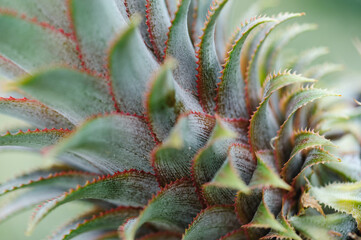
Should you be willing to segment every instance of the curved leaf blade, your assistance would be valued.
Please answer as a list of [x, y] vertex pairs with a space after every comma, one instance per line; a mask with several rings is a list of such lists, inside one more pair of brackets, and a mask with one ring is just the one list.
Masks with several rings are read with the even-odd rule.
[[23, 79], [10, 85], [23, 91], [27, 94], [38, 100], [59, 113], [73, 123], [77, 124], [89, 117], [96, 114], [115, 111], [114, 104], [108, 90], [108, 86], [106, 81], [82, 72], [64, 68], [56, 68], [36, 74], [32, 76]]
[[196, 70], [197, 66], [196, 62], [195, 51], [188, 32], [188, 21], [187, 23], [188, 10], [192, 0], [183, 0], [180, 4], [169, 29], [165, 52], [166, 57], [172, 57], [176, 59], [179, 64], [174, 70], [174, 77], [176, 82], [183, 88], [191, 93], [191, 94], [196, 95], [196, 74], [197, 74]]
[[116, 1], [112, 0], [104, 2], [105, 1], [90, 0], [85, 2], [81, 0], [72, 0], [68, 1], [71, 20], [72, 20], [72, 27], [82, 55], [82, 59], [85, 63], [85, 67], [97, 72], [104, 74], [104, 67], [107, 55], [107, 49], [110, 42], [119, 32], [122, 27], [126, 26], [126, 21], [117, 6]]
[[76, 131], [61, 141], [50, 150], [50, 154], [60, 154], [66, 152], [72, 152], [83, 156], [95, 165], [107, 170], [110, 173], [131, 169], [142, 170], [152, 172], [153, 170], [149, 160], [150, 154], [155, 145], [154, 139], [149, 130], [146, 122], [141, 118], [123, 114], [112, 114], [107, 116], [97, 117], [87, 121], [78, 127]]
[[197, 214], [201, 209], [201, 205], [199, 202], [195, 189], [190, 181], [183, 179], [168, 185], [164, 188], [151, 200], [138, 217], [128, 224], [122, 233], [122, 237], [127, 240], [133, 240], [138, 229], [145, 223], [150, 222], [159, 223], [173, 231], [182, 232]]
[[22, 99], [16, 99], [11, 97], [9, 98], [0, 98], [0, 112], [26, 121], [30, 123], [34, 126], [40, 128], [67, 128], [72, 129], [74, 125], [67, 119], [57, 112], [37, 101], [24, 98]]
[[121, 173], [117, 173], [113, 175], [104, 176], [87, 183], [84, 185], [71, 190], [45, 203], [38, 208], [34, 214], [29, 224], [28, 232], [32, 231], [37, 224], [54, 209], [68, 202], [83, 199], [91, 199], [114, 200], [123, 205], [138, 207], [143, 206], [159, 189], [154, 175], [147, 173], [134, 170], [129, 170]]
[[182, 240], [193, 240], [191, 239], [207, 240], [218, 239], [229, 232], [237, 229], [241, 226], [235, 214], [233, 206], [212, 206], [200, 212], [197, 217], [193, 220], [192, 224], [188, 227], [183, 236]]
[[142, 115], [144, 114], [144, 96], [148, 82], [151, 78], [152, 74], [159, 66], [145, 45], [138, 31], [140, 19], [134, 18], [131, 22], [129, 26], [125, 29], [110, 49], [109, 56], [108, 66], [110, 73], [111, 83], [116, 102], [121, 110], [128, 113]]
[[254, 28], [263, 23], [275, 21], [275, 19], [266, 17], [259, 18], [253, 19], [242, 27], [237, 35], [237, 38], [227, 59], [222, 72], [221, 82], [218, 85], [217, 91], [216, 108], [217, 113], [224, 117], [233, 118], [240, 118], [240, 117], [248, 119], [248, 111], [246, 107], [245, 96], [244, 87], [245, 89], [245, 83], [241, 73], [240, 64], [240, 57], [243, 45], [246, 40], [247, 36], [251, 33]]

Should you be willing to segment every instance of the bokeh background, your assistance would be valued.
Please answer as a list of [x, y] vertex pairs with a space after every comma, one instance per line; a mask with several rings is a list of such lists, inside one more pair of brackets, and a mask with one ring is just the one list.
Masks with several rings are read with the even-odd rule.
[[[300, 23], [315, 23], [319, 26], [317, 30], [305, 33], [291, 42], [288, 48], [301, 51], [311, 47], [327, 46], [331, 52], [322, 59], [328, 62], [340, 63], [344, 65], [344, 71], [340, 74], [336, 74], [330, 77], [330, 81], [337, 79], [342, 82], [341, 86], [346, 87], [361, 86], [361, 58], [353, 44], [354, 38], [361, 38], [361, 0], [277, 0], [278, 4], [262, 12], [269, 14], [273, 14], [281, 12], [305, 12], [306, 16], [294, 20]], [[84, 211], [89, 207], [81, 203], [69, 203], [59, 208], [49, 215], [29, 237], [24, 235], [28, 220], [31, 215], [31, 210], [19, 214], [0, 224], [0, 240], [36, 240], [43, 239], [50, 233], [63, 223], [69, 220], [77, 214]], [[10, 151], [0, 151], [0, 183], [8, 179], [25, 171], [49, 164], [54, 160], [30, 152], [18, 153]], [[232, 8], [232, 16], [241, 20], [246, 10], [255, 0], [231, 0], [234, 4]], [[1, 133], [9, 129], [21, 127], [26, 129], [26, 125], [21, 121], [5, 116], [0, 116], [0, 129]], [[11, 201], [11, 194], [4, 199], [0, 199], [0, 207], [8, 201]]]

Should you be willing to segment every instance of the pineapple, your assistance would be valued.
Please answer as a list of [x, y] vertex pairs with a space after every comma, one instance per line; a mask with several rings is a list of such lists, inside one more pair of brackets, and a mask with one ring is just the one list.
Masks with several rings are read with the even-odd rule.
[[14, 148], [24, 151], [35, 151], [58, 159], [54, 165], [24, 174], [0, 185], [0, 195], [18, 191], [17, 197], [0, 210], [1, 221], [27, 208], [37, 205], [28, 227], [29, 232], [53, 210], [72, 201], [82, 200], [95, 207], [50, 235], [49, 239], [72, 239], [87, 233], [87, 239], [195, 240], [200, 239], [357, 239], [361, 224], [360, 198], [361, 178], [359, 143], [361, 139], [359, 125], [360, 109], [349, 99], [341, 99], [338, 94], [318, 87], [316, 80], [328, 73], [339, 69], [339, 65], [327, 64], [309, 67], [311, 62], [328, 51], [323, 48], [315, 48], [293, 57], [286, 57], [279, 53], [291, 39], [301, 33], [315, 28], [313, 24], [293, 25], [275, 35], [270, 33], [284, 22], [304, 14], [294, 13], [255, 17], [241, 24], [231, 38], [228, 33], [232, 27], [227, 25], [227, 0], [183, 0], [178, 2], [170, 0], [71, 0], [65, 1], [27, 0], [0, 1], [0, 72], [6, 89], [17, 97], [0, 98], [0, 112], [25, 120], [33, 127], [27, 131], [7, 132], [0, 136], [0, 148]]

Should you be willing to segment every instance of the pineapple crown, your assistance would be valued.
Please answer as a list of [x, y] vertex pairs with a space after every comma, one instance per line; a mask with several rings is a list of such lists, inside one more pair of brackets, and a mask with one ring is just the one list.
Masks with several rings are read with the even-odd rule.
[[[17, 97], [0, 98], [0, 112], [25, 120], [34, 127], [28, 131], [8, 132], [0, 136], [0, 149], [14, 148], [27, 151], [36, 151], [56, 158], [54, 165], [21, 175], [0, 185], [0, 195], [18, 191], [17, 198], [0, 208], [1, 221], [29, 207], [37, 206], [29, 225], [29, 232], [54, 209], [71, 201], [84, 200], [95, 208], [60, 228], [49, 239], [71, 239], [88, 232], [93, 239], [121, 238], [126, 240], [197, 239], [339, 239], [356, 238], [361, 224], [360, 198], [361, 170], [359, 156], [360, 128], [360, 111], [353, 102], [338, 98], [338, 94], [317, 87], [316, 80], [331, 72], [341, 70], [339, 65], [329, 63], [310, 67], [310, 63], [327, 52], [326, 48], [314, 48], [289, 59], [279, 53], [295, 37], [303, 32], [315, 29], [313, 24], [293, 25], [275, 35], [270, 33], [284, 22], [303, 15], [303, 13], [285, 13], [274, 16], [253, 17], [241, 24], [231, 37], [228, 33], [234, 27], [227, 24], [230, 3], [226, 0], [183, 0], [179, 2], [168, 0], [110, 0], [26, 1], [0, 1], [0, 74], [5, 88]], [[266, 1], [259, 1], [253, 9], [262, 9]], [[357, 146], [351, 149], [344, 147], [348, 140]]]

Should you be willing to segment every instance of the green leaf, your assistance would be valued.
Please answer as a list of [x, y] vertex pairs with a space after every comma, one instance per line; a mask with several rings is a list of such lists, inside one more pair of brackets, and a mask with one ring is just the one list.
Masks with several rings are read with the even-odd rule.
[[329, 50], [327, 48], [323, 47], [318, 47], [316, 48], [312, 48], [305, 51], [301, 53], [302, 54], [298, 57], [296, 62], [292, 64], [292, 68], [291, 66], [290, 68], [297, 72], [303, 72], [305, 68], [315, 60], [320, 57], [324, 55], [328, 54]]
[[268, 107], [268, 103], [270, 98], [273, 93], [286, 86], [297, 83], [308, 82], [314, 82], [314, 80], [310, 79], [285, 71], [282, 73], [275, 74], [273, 75], [269, 75], [265, 83], [265, 86], [263, 90], [263, 99], [256, 111], [253, 115], [250, 122], [249, 133], [250, 142], [252, 147], [253, 151], [258, 152], [256, 151], [262, 150], [271, 149], [270, 142], [272, 138], [276, 136], [276, 132], [278, 128], [278, 124], [273, 122], [272, 115]]
[[311, 149], [315, 148], [330, 147], [336, 147], [331, 141], [316, 133], [312, 131], [308, 130], [302, 130], [296, 132], [293, 134], [294, 138], [294, 146], [289, 159], [285, 164], [281, 171], [281, 175], [288, 181], [292, 180], [299, 172], [301, 169], [303, 162], [298, 155], [300, 152]]
[[[40, 25], [5, 12], [1, 12], [0, 15], [0, 31], [2, 34], [0, 41], [0, 53], [8, 59], [17, 64], [22, 69], [28, 73], [41, 67], [57, 64], [67, 64], [71, 66], [79, 66], [80, 62], [78, 58], [78, 54], [75, 42], [67, 35], [50, 27]], [[26, 39], [26, 44], [24, 44], [24, 39]]]
[[28, 73], [25, 71], [21, 68], [15, 63], [1, 55], [0, 56], [0, 81], [9, 80], [13, 80], [26, 75]]
[[356, 221], [359, 229], [361, 225], [361, 214], [360, 207], [361, 201], [360, 196], [361, 182], [356, 182], [354, 183], [335, 183], [328, 185], [324, 187], [314, 187], [312, 186], [309, 190], [310, 195], [312, 196], [321, 203], [334, 209], [339, 212], [348, 213], [346, 214], [351, 214]]
[[18, 133], [12, 134], [8, 132], [4, 135], [0, 136], [0, 149], [8, 149], [14, 148], [21, 149], [40, 150], [45, 147], [51, 145], [55, 144], [57, 142], [63, 137], [69, 134], [70, 131], [61, 129], [58, 130], [54, 129], [49, 130], [47, 129], [41, 130], [37, 130], [24, 132], [20, 130]]
[[227, 59], [222, 73], [221, 81], [218, 86], [217, 94], [216, 107], [216, 112], [220, 114], [221, 116], [231, 118], [241, 118], [239, 117], [247, 118], [249, 117], [247, 107], [246, 109], [245, 95], [244, 91], [245, 83], [241, 73], [240, 64], [240, 56], [242, 49], [244, 43], [247, 37], [252, 31], [256, 27], [262, 23], [275, 21], [275, 19], [266, 17], [263, 17], [254, 19], [248, 23], [247, 23], [242, 27], [237, 35], [237, 38]]
[[227, 159], [221, 167], [217, 172], [211, 181], [206, 184], [210, 185], [229, 188], [246, 193], [250, 193], [250, 189], [247, 185], [251, 179], [252, 173], [256, 167], [251, 154], [248, 148], [242, 145], [234, 144], [229, 149], [228, 155]]
[[215, 119], [211, 116], [200, 114], [192, 113], [180, 117], [167, 138], [163, 142], [159, 147], [154, 150], [153, 158], [152, 161], [158, 178], [162, 184], [166, 184], [181, 178], [190, 176], [191, 161], [198, 150], [205, 145], [212, 131], [212, 129], [215, 124]]
[[198, 152], [194, 157], [192, 161], [192, 169], [191, 169], [193, 181], [194, 181], [198, 190], [200, 192], [201, 185], [212, 180], [212, 179], [224, 162], [226, 160], [228, 151], [228, 147], [234, 140], [235, 136], [233, 131], [229, 129], [225, 122], [220, 118], [216, 116], [216, 124], [208, 141], [206, 145], [201, 149]]
[[183, 232], [187, 225], [191, 223], [193, 219], [201, 209], [201, 205], [192, 183], [188, 180], [182, 179], [168, 185], [159, 192], [148, 204], [136, 219], [132, 220], [125, 228], [121, 235], [126, 240], [133, 240], [138, 229], [145, 223], [155, 223], [162, 224], [163, 227], [172, 231]]
[[274, 229], [267, 235], [260, 239], [287, 239], [302, 240], [302, 238], [296, 234], [295, 230], [293, 228], [290, 224], [281, 213], [279, 217], [277, 219], [283, 227], [284, 227], [285, 231], [278, 231]]
[[356, 224], [350, 215], [343, 214], [337, 213], [329, 214], [325, 216], [318, 215], [310, 216], [305, 215], [303, 216], [294, 216], [289, 219], [291, 223], [303, 236], [313, 240], [325, 239], [336, 240], [344, 240], [349, 239], [348, 237], [349, 233], [356, 231]]
[[219, 2], [214, 1], [214, 6], [211, 7], [212, 11], [207, 15], [207, 19], [204, 25], [200, 39], [199, 47], [197, 51], [198, 66], [197, 71], [198, 72], [197, 79], [197, 86], [198, 94], [201, 106], [204, 108], [205, 112], [214, 113], [215, 103], [214, 99], [217, 93], [215, 90], [221, 76], [221, 72], [222, 68], [218, 59], [215, 43], [215, 30], [216, 22], [223, 8], [229, 0], [223, 0]]
[[317, 148], [313, 149], [308, 153], [306, 158], [301, 169], [301, 170], [297, 176], [293, 179], [293, 183], [298, 180], [302, 176], [306, 169], [316, 165], [321, 164], [336, 162], [341, 162], [341, 159], [338, 158], [327, 151], [321, 148]]
[[257, 166], [253, 174], [250, 186], [264, 187], [268, 187], [279, 188], [284, 189], [290, 191], [291, 187], [283, 180], [281, 178], [277, 172], [275, 168], [275, 167], [270, 164], [271, 161], [274, 162], [273, 154], [271, 151], [261, 152], [260, 151], [256, 153], [257, 159]]
[[250, 59], [247, 59], [247, 67], [246, 76], [245, 80], [246, 86], [245, 90], [247, 91], [246, 95], [247, 99], [247, 103], [250, 113], [254, 112], [259, 104], [260, 100], [261, 83], [264, 79], [260, 79], [259, 72], [259, 61], [261, 57], [262, 59], [261, 53], [261, 49], [264, 44], [265, 40], [268, 39], [269, 34], [280, 24], [284, 22], [293, 18], [298, 17], [304, 15], [301, 13], [286, 13], [282, 14], [279, 14], [276, 18], [277, 21], [268, 23], [267, 24], [264, 29], [259, 32], [254, 39], [252, 44], [256, 45], [255, 49], [252, 49], [251, 55]]
[[38, 223], [54, 209], [62, 205], [71, 201], [85, 199], [91, 199], [112, 200], [117, 202], [122, 205], [138, 207], [142, 206], [159, 190], [157, 182], [154, 175], [133, 170], [132, 170], [101, 177], [76, 188], [69, 191], [49, 201], [42, 204], [35, 212], [29, 224], [28, 232], [31, 232]]
[[[57, 143], [61, 139], [66, 136], [70, 134], [70, 130], [58, 129], [45, 129], [41, 130], [37, 129], [33, 131], [29, 130], [24, 132], [20, 130], [18, 133], [12, 134], [8, 132], [4, 135], [0, 136], [0, 150], [13, 149], [29, 151], [39, 151], [43, 150], [48, 147]], [[67, 153], [62, 154], [57, 158], [61, 161], [64, 162], [70, 166], [80, 170], [98, 173], [103, 172], [95, 166], [82, 156], [67, 152]]]
[[112, 114], [91, 119], [80, 125], [74, 133], [65, 138], [50, 150], [50, 154], [57, 155], [66, 152], [73, 152], [84, 157], [97, 166], [105, 170], [109, 173], [131, 169], [144, 170], [152, 173], [153, 169], [149, 161], [150, 153], [155, 146], [155, 142], [149, 130], [146, 122], [141, 118], [124, 114]]
[[248, 240], [249, 238], [249, 233], [244, 230], [246, 229], [241, 229], [243, 228], [236, 230], [229, 233], [219, 239], [220, 240]]
[[35, 188], [39, 187], [44, 188], [56, 188], [69, 189], [75, 187], [79, 184], [85, 184], [85, 182], [93, 179], [97, 175], [83, 172], [64, 170], [64, 168], [55, 167], [53, 168], [38, 170], [20, 176], [1, 184], [0, 187], [0, 196], [8, 193], [14, 191], [27, 188]]
[[110, 211], [101, 212], [80, 221], [73, 222], [62, 228], [65, 230], [59, 230], [56, 234], [49, 238], [49, 240], [54, 239], [52, 240], [58, 239], [69, 240], [74, 238], [84, 233], [96, 230], [116, 230], [121, 225], [128, 219], [132, 217], [136, 217], [140, 212], [140, 208], [126, 207], [117, 207], [119, 208], [108, 210]]
[[169, 15], [165, 1], [153, 0], [147, 0], [147, 8], [146, 19], [147, 19], [146, 23], [148, 27], [148, 31], [150, 36], [150, 41], [153, 47], [154, 54], [155, 54], [159, 61], [162, 61], [164, 57], [164, 50], [166, 46], [167, 34], [171, 23]]
[[113, 93], [114, 93], [117, 104], [121, 110], [128, 113], [142, 115], [144, 112], [144, 96], [147, 85], [154, 71], [157, 69], [158, 65], [151, 53], [145, 45], [138, 31], [138, 27], [140, 19], [136, 18], [131, 21], [129, 26], [124, 30], [110, 50], [109, 61], [109, 68]]
[[196, 62], [195, 51], [192, 43], [188, 33], [188, 24], [187, 22], [188, 10], [192, 0], [183, 0], [179, 6], [171, 25], [168, 34], [168, 40], [167, 38], [165, 53], [167, 57], [171, 56], [177, 60], [179, 65], [174, 69], [174, 76], [175, 80], [180, 86], [194, 95], [196, 94], [196, 76], [197, 72], [196, 70], [197, 66]]
[[229, 232], [240, 228], [240, 224], [235, 214], [233, 206], [213, 206], [203, 210], [202, 210], [187, 229], [184, 234], [182, 239], [185, 240], [194, 240], [192, 239], [207, 240], [218, 239]]
[[26, 99], [27, 98], [20, 99], [11, 98], [0, 98], [0, 112], [20, 119], [28, 122], [34, 126], [40, 128], [67, 128], [72, 129], [74, 125], [68, 120], [57, 112], [51, 109], [38, 101]]
[[192, 27], [191, 35], [192, 37], [193, 43], [197, 43], [199, 42], [199, 38], [203, 33], [203, 29], [207, 20], [208, 12], [214, 10], [214, 8], [218, 2], [217, 1], [209, 0], [201, 0], [203, 1], [196, 0], [198, 1], [194, 1], [196, 6], [194, 7]]
[[153, 233], [146, 235], [139, 239], [140, 240], [180, 240], [181, 238], [181, 234], [167, 231], [163, 232], [159, 232]]
[[67, 17], [66, 5], [66, 1], [58, 1], [50, 2], [47, 0], [31, 0], [25, 1], [19, 0], [0, 0], [0, 5], [1, 9], [5, 9], [12, 12], [15, 11], [20, 15], [24, 16], [25, 18], [35, 22], [49, 24], [55, 28], [62, 29], [69, 34], [70, 31], [69, 24], [69, 20]]
[[126, 7], [126, 10], [127, 14], [131, 17], [135, 15], [139, 15], [141, 17], [141, 21], [139, 27], [140, 33], [145, 45], [152, 50], [152, 44], [150, 40], [150, 35], [148, 30], [148, 26], [146, 23], [147, 5], [148, 1], [146, 0], [127, 0], [123, 2]]
[[286, 149], [290, 149], [291, 145], [289, 139], [291, 136], [288, 135], [290, 131], [289, 130], [292, 123], [292, 118], [299, 109], [316, 100], [322, 98], [329, 96], [340, 96], [336, 94], [326, 90], [309, 87], [305, 87], [297, 90], [281, 99], [281, 107], [283, 111], [285, 116], [285, 120], [278, 131], [277, 136], [275, 142], [275, 150], [277, 162], [279, 163], [279, 167], [283, 166], [285, 162]]
[[43, 202], [56, 197], [63, 193], [68, 189], [54, 188], [50, 188], [44, 187], [46, 188], [38, 187], [40, 188], [31, 189], [16, 195], [14, 199], [11, 199], [0, 206], [0, 222], [1, 222], [15, 216], [18, 213], [36, 206]]
[[262, 191], [259, 189], [251, 189], [251, 193], [247, 194], [240, 192], [238, 192], [236, 197], [235, 204], [235, 208], [238, 218], [242, 225], [245, 224], [249, 223], [252, 219], [257, 210], [258, 206], [259, 206], [262, 199]]
[[261, 81], [261, 85], [263, 84], [266, 78], [267, 74], [271, 73], [275, 68], [275, 66], [278, 61], [280, 51], [285, 48], [285, 47], [292, 39], [296, 37], [300, 34], [307, 31], [314, 30], [318, 27], [314, 24], [295, 24], [282, 31], [281, 33], [274, 36], [271, 40], [268, 47], [265, 50], [261, 58], [262, 61], [259, 67], [259, 72]]
[[104, 73], [104, 67], [107, 55], [107, 49], [110, 43], [119, 32], [122, 27], [126, 26], [126, 22], [119, 9], [120, 4], [118, 4], [113, 0], [107, 1], [89, 0], [85, 2], [81, 0], [69, 0], [69, 7], [70, 15], [72, 22], [72, 26], [82, 54], [82, 59], [85, 63], [85, 67], [90, 69], [99, 73]]
[[332, 73], [344, 70], [344, 68], [342, 65], [338, 64], [328, 63], [323, 63], [325, 64], [320, 64], [312, 67], [306, 70], [305, 69], [304, 75], [311, 78], [318, 79], [322, 78], [327, 75], [331, 73]]
[[168, 135], [176, 121], [177, 116], [183, 113], [191, 111], [199, 112], [203, 111], [194, 97], [179, 86], [174, 80], [170, 70], [174, 68], [175, 62], [169, 59], [156, 73], [151, 83], [151, 85], [146, 98], [146, 104], [147, 116], [151, 124], [152, 129], [160, 141], [163, 141]]
[[243, 225], [243, 227], [252, 228], [269, 228], [273, 229], [277, 231], [285, 232], [286, 230], [282, 224], [275, 218], [275, 212], [278, 212], [278, 206], [278, 202], [274, 202], [280, 200], [278, 194], [278, 192], [274, 192], [271, 190], [263, 190], [262, 200], [258, 207], [258, 208], [251, 222], [245, 225]]
[[115, 110], [113, 101], [108, 91], [108, 86], [105, 79], [100, 79], [84, 73], [69, 69], [63, 68], [54, 68], [54, 69], [36, 74], [32, 76], [23, 79], [10, 85], [18, 88], [39, 101], [58, 112], [73, 123], [77, 124], [89, 117], [96, 114], [111, 112]]

